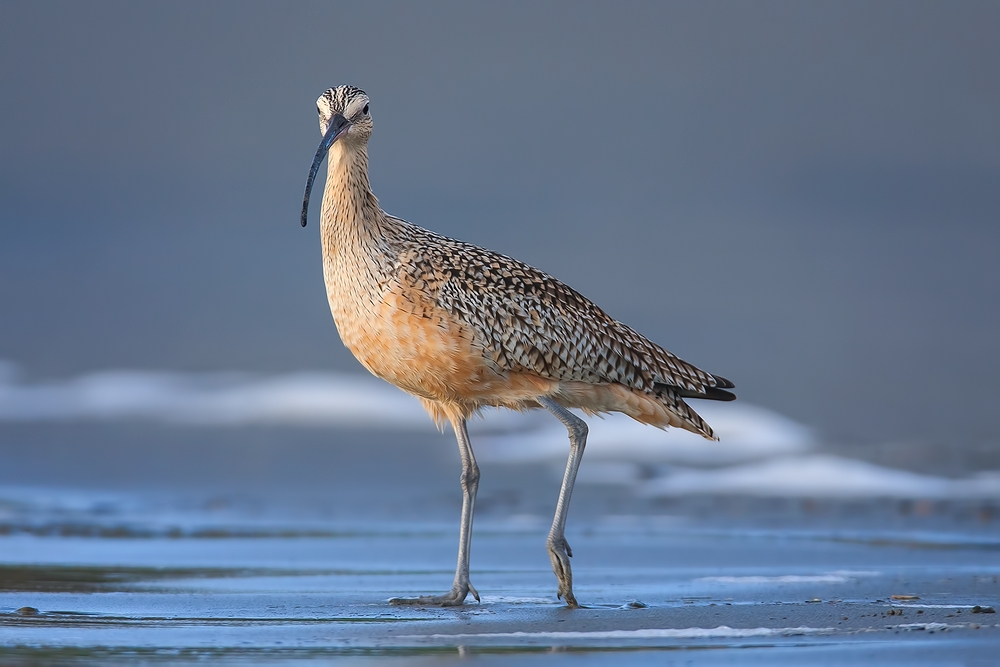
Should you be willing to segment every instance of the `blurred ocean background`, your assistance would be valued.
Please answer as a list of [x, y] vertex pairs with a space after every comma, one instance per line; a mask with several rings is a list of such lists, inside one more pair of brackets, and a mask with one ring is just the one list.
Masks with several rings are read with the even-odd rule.
[[[366, 374], [339, 341], [324, 296], [317, 225], [297, 226], [305, 174], [319, 138], [313, 101], [326, 88], [348, 82], [372, 98], [371, 179], [383, 209], [414, 223], [509, 254], [555, 275], [673, 353], [736, 382], [737, 403], [693, 403], [722, 437], [720, 443], [641, 426], [622, 417], [594, 418], [571, 514], [571, 541], [612, 533], [640, 541], [662, 529], [771, 530], [841, 536], [858, 530], [881, 544], [963, 544], [977, 554], [962, 562], [993, 577], [1000, 501], [1000, 5], [994, 2], [935, 3], [657, 2], [602, 3], [60, 2], [0, 3], [0, 518], [2, 614], [20, 607], [22, 591], [58, 591], [66, 572], [23, 575], [26, 563], [112, 567], [235, 566], [275, 539], [269, 567], [292, 561], [296, 540], [433, 527], [434, 548], [416, 558], [446, 583], [461, 500], [454, 435], [436, 431], [416, 400]], [[477, 519], [494, 545], [523, 530], [538, 550], [517, 596], [552, 593], [542, 545], [567, 453], [565, 429], [547, 414], [488, 412], [470, 428], [483, 473]], [[827, 545], [822, 566], [780, 570], [705, 569], [704, 577], [828, 577], [854, 583], [871, 564]], [[388, 568], [403, 566], [409, 553], [375, 539], [355, 545], [357, 563], [377, 552]], [[195, 538], [232, 538], [215, 556], [191, 556], [176, 539]], [[473, 565], [508, 561], [473, 542]], [[623, 588], [589, 590], [614, 600]], [[88, 597], [57, 603], [90, 608]]]
[[[325, 302], [316, 229], [295, 227], [304, 174], [318, 138], [313, 101], [328, 86], [351, 82], [373, 98], [372, 182], [385, 210], [420, 224], [521, 258], [567, 281], [616, 316], [693, 363], [736, 380], [739, 403], [698, 406], [723, 435], [719, 445], [639, 427], [616, 417], [597, 422], [583, 475], [629, 492], [673, 497], [689, 491], [787, 495], [996, 498], [995, 471], [1000, 470], [1000, 188], [1000, 52], [995, 37], [1000, 15], [994, 3], [882, 5], [662, 3], [535, 5], [261, 3], [159, 4], [43, 2], [0, 7], [0, 328], [0, 440], [3, 483], [48, 484], [10, 463], [17, 448], [66, 447], [81, 453], [79, 480], [106, 465], [92, 448], [127, 431], [136, 463], [182, 450], [187, 439], [234, 442], [245, 436], [278, 452], [307, 440], [384, 439], [400, 446], [435, 437], [414, 401], [368, 377], [339, 342]], [[475, 441], [485, 461], [554, 466], [566, 455], [559, 426], [543, 418], [489, 415]]]

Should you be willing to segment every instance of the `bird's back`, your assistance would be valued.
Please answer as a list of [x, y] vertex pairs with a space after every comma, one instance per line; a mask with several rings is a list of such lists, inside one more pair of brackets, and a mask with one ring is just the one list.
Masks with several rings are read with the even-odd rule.
[[713, 438], [712, 429], [682, 400], [686, 397], [732, 400], [731, 383], [687, 363], [610, 316], [592, 302], [557, 279], [513, 258], [435, 233], [387, 215], [379, 233], [391, 275], [384, 282], [381, 304], [361, 328], [373, 333], [361, 355], [345, 336], [345, 341], [372, 372], [421, 397], [435, 417], [445, 417], [449, 408], [466, 414], [488, 405], [522, 408], [535, 406], [532, 396], [553, 395], [563, 404], [595, 413], [621, 411], [643, 422], [663, 427], [673, 425]]

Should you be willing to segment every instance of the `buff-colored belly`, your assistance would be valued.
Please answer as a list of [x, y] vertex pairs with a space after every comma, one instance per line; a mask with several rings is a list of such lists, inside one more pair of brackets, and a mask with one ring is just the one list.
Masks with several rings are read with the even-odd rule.
[[341, 304], [331, 297], [331, 308], [343, 342], [370, 372], [410, 393], [425, 399], [441, 402], [476, 402], [480, 397], [492, 395], [509, 383], [509, 375], [493, 370], [483, 349], [476, 344], [474, 332], [411, 290], [396, 289], [385, 294], [380, 302]]

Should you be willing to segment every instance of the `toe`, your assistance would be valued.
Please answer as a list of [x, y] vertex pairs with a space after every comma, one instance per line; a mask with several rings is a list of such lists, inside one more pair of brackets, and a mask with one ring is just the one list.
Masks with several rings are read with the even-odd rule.
[[572, 571], [570, 563], [571, 552], [568, 544], [564, 538], [550, 538], [548, 545], [549, 554], [553, 569], [558, 581], [557, 597], [564, 600], [569, 608], [575, 608], [579, 606], [572, 590]]
[[[394, 597], [389, 600], [389, 604], [394, 605], [408, 605], [439, 606], [443, 607], [458, 606], [463, 604], [470, 590], [472, 590], [470, 585], [469, 589], [454, 589], [442, 595], [432, 596], [406, 597]], [[477, 600], [479, 600], [478, 593], [473, 592]]]

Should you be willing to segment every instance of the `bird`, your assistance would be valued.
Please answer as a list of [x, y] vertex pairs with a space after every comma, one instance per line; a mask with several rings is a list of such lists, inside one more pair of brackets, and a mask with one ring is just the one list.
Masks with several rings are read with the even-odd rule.
[[565, 534], [569, 506], [589, 429], [572, 408], [591, 416], [616, 412], [659, 428], [678, 427], [717, 441], [713, 430], [684, 399], [735, 400], [732, 381], [696, 368], [614, 318], [562, 281], [511, 257], [427, 230], [383, 211], [370, 187], [368, 145], [373, 129], [369, 96], [357, 87], [343, 85], [325, 90], [316, 102], [322, 138], [307, 176], [300, 221], [306, 227], [311, 190], [324, 157], [329, 161], [319, 221], [327, 299], [341, 340], [367, 370], [419, 399], [439, 429], [449, 422], [456, 436], [462, 465], [460, 481], [463, 494], [457, 563], [452, 589], [442, 594], [390, 598], [396, 605], [456, 606], [464, 604], [469, 594], [481, 601], [469, 575], [472, 524], [480, 475], [466, 423], [484, 408], [546, 409], [568, 429], [569, 454], [546, 547], [558, 585], [557, 596], [570, 608], [578, 607], [570, 562], [572, 551]]

